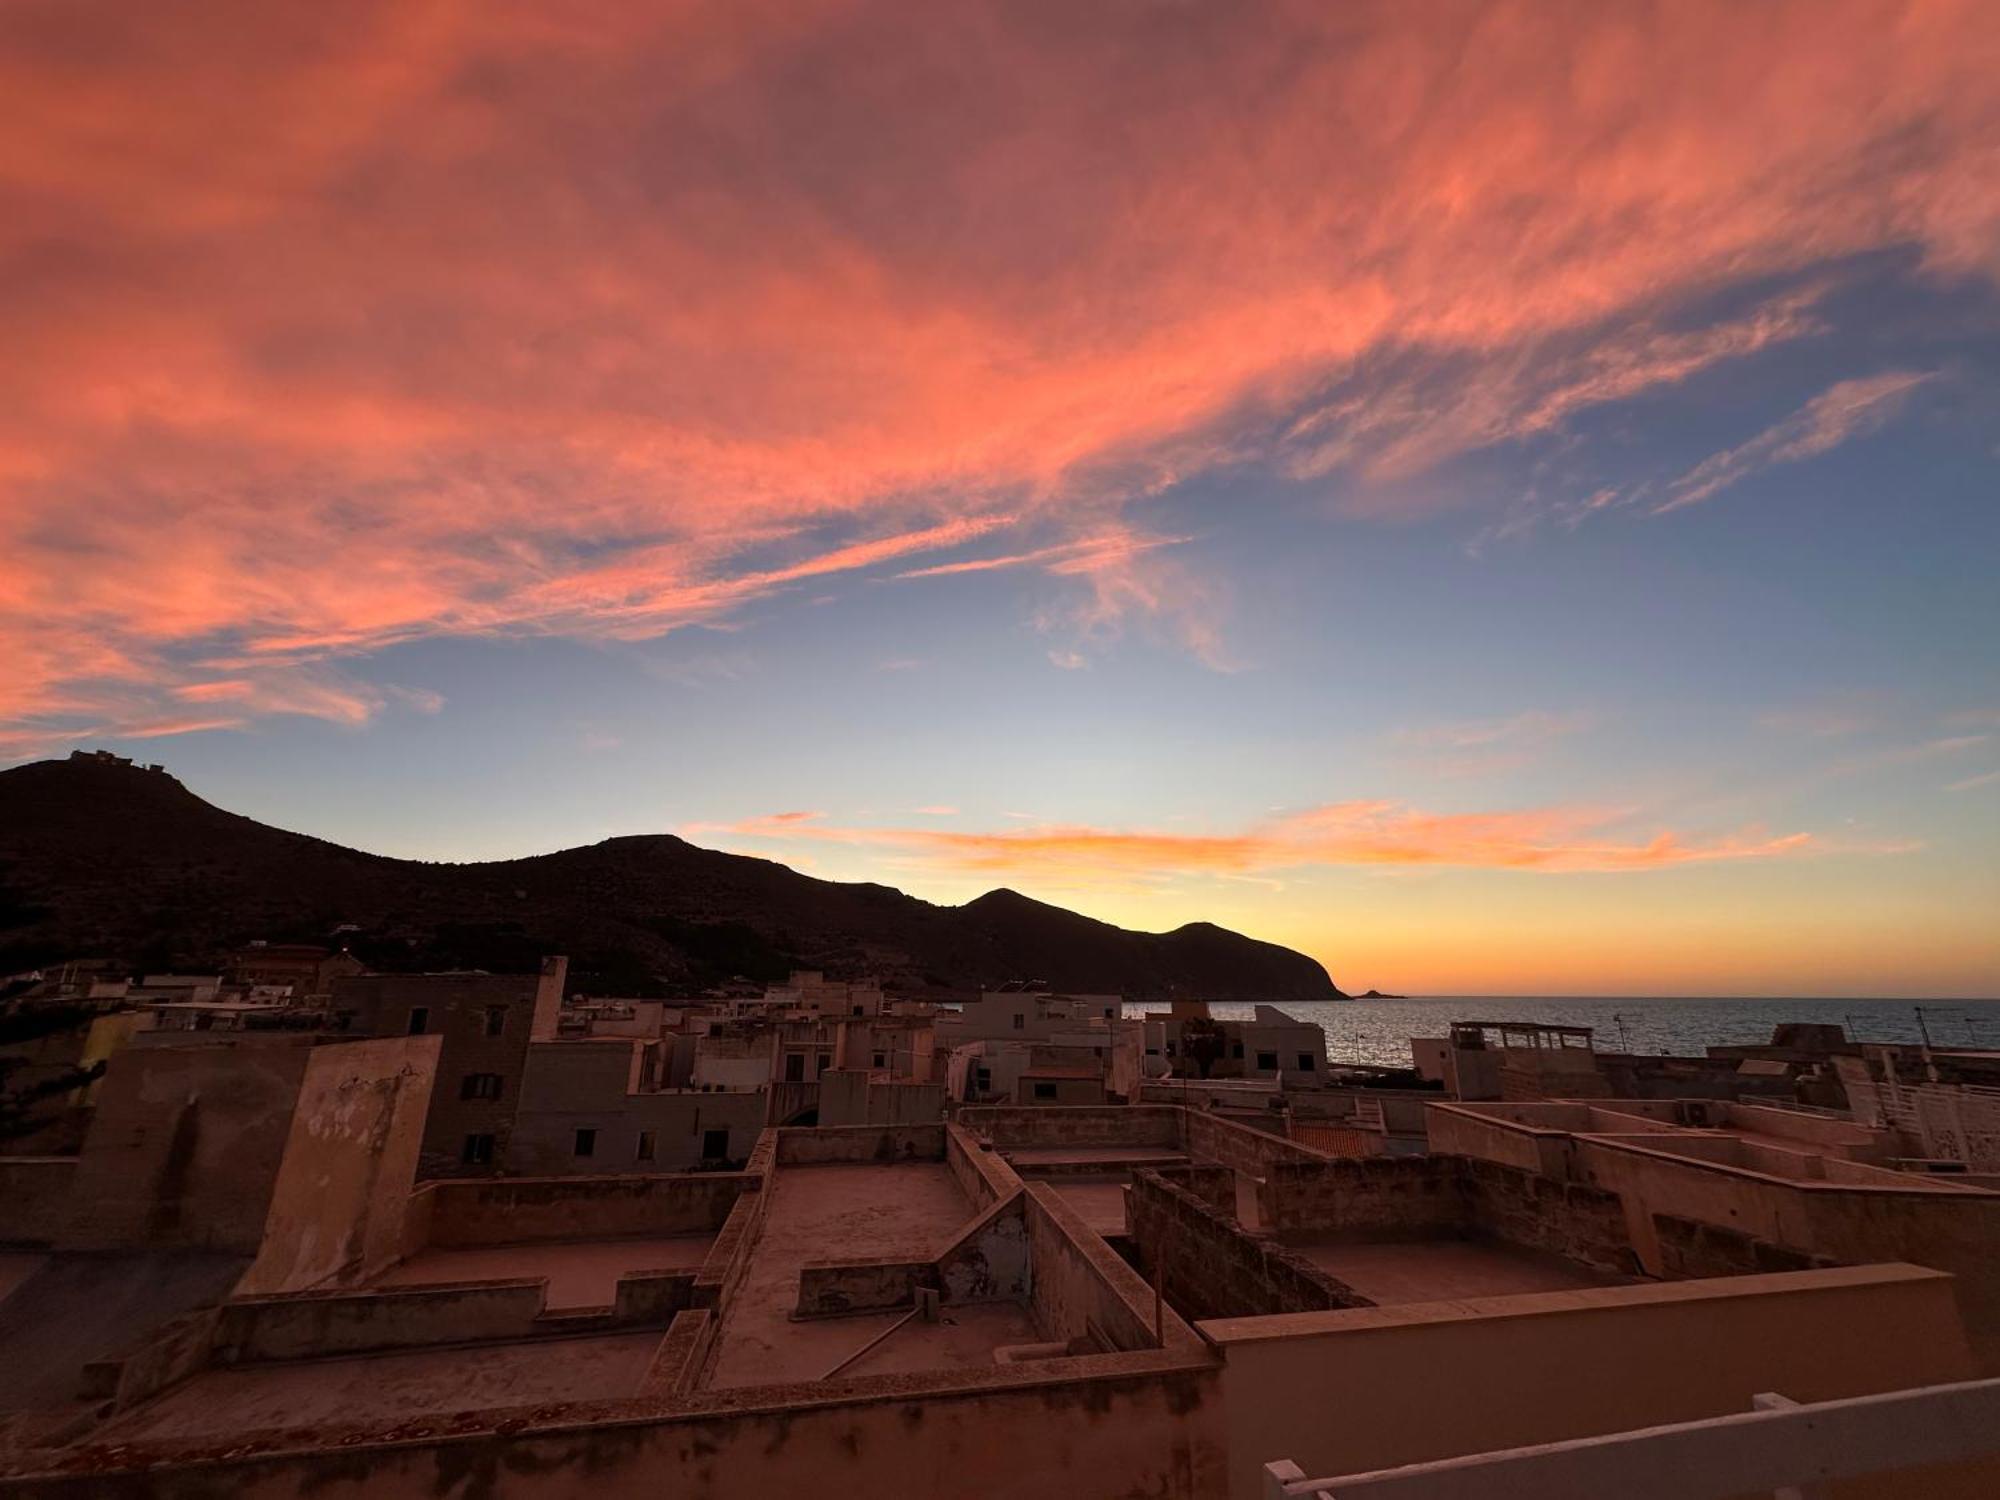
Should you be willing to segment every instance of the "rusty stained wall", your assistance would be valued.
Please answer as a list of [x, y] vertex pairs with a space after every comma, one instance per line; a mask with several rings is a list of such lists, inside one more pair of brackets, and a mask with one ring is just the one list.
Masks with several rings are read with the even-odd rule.
[[314, 1048], [304, 1075], [274, 1189], [259, 1255], [237, 1290], [241, 1293], [278, 1293], [371, 1276], [400, 1259], [404, 1212], [414, 1180], [439, 1046], [437, 1037], [404, 1037]]

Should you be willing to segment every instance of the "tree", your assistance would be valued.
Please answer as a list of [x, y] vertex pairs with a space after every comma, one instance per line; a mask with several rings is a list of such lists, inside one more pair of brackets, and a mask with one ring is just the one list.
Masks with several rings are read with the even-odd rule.
[[1224, 1056], [1227, 1039], [1220, 1023], [1209, 1017], [1190, 1017], [1181, 1024], [1180, 1047], [1184, 1060], [1193, 1063], [1199, 1068], [1201, 1079], [1208, 1080], [1213, 1064]]

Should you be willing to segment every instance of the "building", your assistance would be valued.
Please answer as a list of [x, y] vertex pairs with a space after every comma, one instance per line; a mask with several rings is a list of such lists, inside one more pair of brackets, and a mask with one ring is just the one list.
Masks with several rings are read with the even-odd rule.
[[[1324, 1031], [1316, 1024], [1298, 1021], [1273, 1006], [1257, 1004], [1250, 1019], [1213, 1018], [1205, 1001], [1175, 1001], [1169, 1012], [1144, 1018], [1146, 1070], [1149, 1077], [1187, 1074], [1204, 1079], [1239, 1079], [1299, 1090], [1325, 1086], [1331, 1076]], [[1188, 1053], [1190, 1025], [1217, 1037], [1211, 1052]]]
[[532, 975], [451, 974], [342, 976], [333, 980], [331, 1008], [353, 1031], [376, 1036], [436, 1036], [441, 1040], [433, 1096], [425, 1127], [419, 1170], [427, 1176], [480, 1174], [495, 1171], [505, 1161], [532, 1041], [556, 1039], [567, 967], [566, 957], [551, 957]]

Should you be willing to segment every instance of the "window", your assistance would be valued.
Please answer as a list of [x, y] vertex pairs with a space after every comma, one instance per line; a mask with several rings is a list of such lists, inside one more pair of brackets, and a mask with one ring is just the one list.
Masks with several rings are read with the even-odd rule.
[[1302, 1052], [1298, 1054], [1298, 1067], [1300, 1071], [1313, 1072], [1317, 1063], [1313, 1054]]
[[503, 1006], [487, 1006], [484, 1010], [484, 1036], [495, 1037], [503, 1035], [507, 1016], [507, 1008]]
[[872, 1066], [877, 1069], [882, 1069], [888, 1067], [888, 1058], [886, 1053], [877, 1051], [873, 1055]]
[[575, 1131], [573, 1156], [580, 1158], [594, 1157], [597, 1132], [596, 1128], [580, 1128]]
[[982, 1093], [990, 1092], [992, 1085], [991, 1073], [989, 1069], [983, 1067], [976, 1070], [974, 1077], [975, 1090]]
[[710, 1129], [703, 1132], [702, 1159], [706, 1161], [725, 1160], [729, 1154], [729, 1132], [725, 1129]]
[[1105, 1018], [1108, 1019], [1112, 1018], [1113, 1014], [1113, 1009], [1110, 1007], [1105, 1007], [1103, 1013]]
[[462, 1163], [469, 1165], [491, 1165], [494, 1153], [495, 1137], [492, 1133], [474, 1133], [464, 1137], [461, 1156]]
[[1244, 1059], [1245, 1054], [1245, 1047], [1243, 1042], [1239, 1040], [1232, 1043], [1231, 1050], [1231, 1058], [1238, 1060]]
[[1165, 1043], [1165, 1055], [1170, 1058], [1176, 1056], [1176, 1041], [1172, 1039], [1168, 1039]]
[[653, 1161], [656, 1156], [656, 1132], [651, 1130], [643, 1130], [638, 1133], [636, 1159], [640, 1161]]
[[856, 1017], [863, 1016], [865, 1013], [862, 1005], [857, 1004], [852, 1007], [851, 1014]]
[[407, 1035], [424, 1035], [427, 1031], [429, 1012], [428, 1007], [419, 1006], [411, 1008], [408, 1016]]
[[1051, 1101], [1055, 1100], [1057, 1096], [1057, 1085], [1053, 1082], [1034, 1082], [1033, 1087], [1033, 1096], [1036, 1100]]
[[784, 1064], [785, 1074], [785, 1081], [791, 1082], [804, 1081], [805, 1062], [803, 1054], [792, 1053], [786, 1055]]
[[1278, 1054], [1274, 1051], [1259, 1051], [1256, 1056], [1256, 1068], [1261, 1071], [1275, 1071], [1278, 1067]]
[[1025, 1014], [1017, 1012], [1012, 1015], [1012, 1028], [1018, 1030], [1025, 1029]]
[[462, 1078], [460, 1100], [496, 1100], [501, 1097], [503, 1082], [502, 1075], [491, 1073], [468, 1073]]
[[831, 1054], [823, 1053], [817, 1055], [815, 1070], [815, 1076], [823, 1074], [831, 1064]]

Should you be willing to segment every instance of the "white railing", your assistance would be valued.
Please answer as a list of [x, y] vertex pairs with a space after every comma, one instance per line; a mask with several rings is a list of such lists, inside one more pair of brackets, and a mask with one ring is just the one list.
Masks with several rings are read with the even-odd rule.
[[1730, 1496], [1770, 1493], [1778, 1500], [1813, 1500], [1826, 1482], [1935, 1464], [1990, 1459], [2000, 1472], [2000, 1378], [1804, 1404], [1771, 1393], [1757, 1397], [1748, 1413], [1462, 1457], [1328, 1479], [1310, 1479], [1291, 1461], [1270, 1462], [1264, 1469], [1264, 1500], [1605, 1500], [1718, 1500]]

